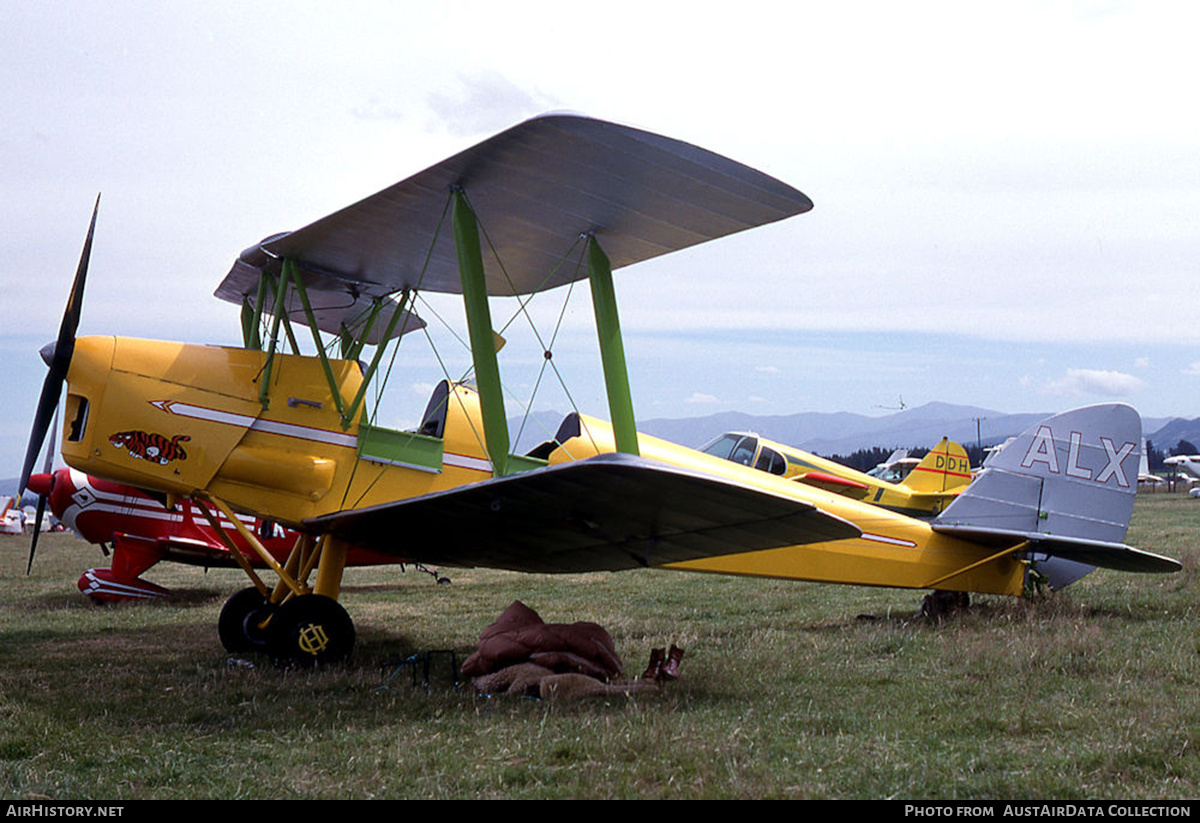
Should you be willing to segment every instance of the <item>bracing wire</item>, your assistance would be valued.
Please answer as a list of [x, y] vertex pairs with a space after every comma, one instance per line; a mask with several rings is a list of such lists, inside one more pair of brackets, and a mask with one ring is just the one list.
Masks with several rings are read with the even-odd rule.
[[[415, 286], [411, 290], [414, 297], [419, 294], [430, 265], [434, 249], [440, 236], [452, 201], [453, 193], [449, 192], [447, 198], [430, 242]], [[376, 384], [378, 388], [372, 410], [366, 416], [372, 426], [377, 419], [382, 391], [382, 387], [387, 385], [404, 335], [402, 326], [401, 333], [398, 337], [383, 378]], [[368, 494], [383, 477], [384, 472], [381, 468], [358, 496], [355, 506], [361, 504]], [[343, 493], [342, 508], [346, 508], [346, 504], [360, 460], [355, 460]], [[381, 340], [379, 345], [386, 345], [387, 340]], [[400, 322], [407, 324], [407, 315]], [[413, 302], [410, 297], [410, 307]], [[406, 310], [401, 306], [400, 311]]]
[[[529, 418], [547, 363], [554, 373], [572, 411], [579, 413], [579, 409], [561, 373], [553, 362], [553, 345], [561, 328], [577, 276], [570, 278], [570, 284], [563, 302], [549, 346], [543, 339], [527, 308], [534, 296], [542, 291], [544, 286], [556, 276], [563, 265], [567, 263], [575, 250], [588, 236], [579, 234], [570, 246], [526, 298], [519, 294], [491, 238], [483, 221], [479, 220], [480, 230], [510, 289], [518, 303], [518, 308], [500, 330], [501, 335], [515, 322], [518, 316], [524, 316], [543, 351], [543, 363], [527, 405], [513, 397], [525, 412], [514, 443], [519, 440]], [[583, 259], [587, 248], [583, 245], [575, 262], [574, 270], [577, 274], [583, 266]]]

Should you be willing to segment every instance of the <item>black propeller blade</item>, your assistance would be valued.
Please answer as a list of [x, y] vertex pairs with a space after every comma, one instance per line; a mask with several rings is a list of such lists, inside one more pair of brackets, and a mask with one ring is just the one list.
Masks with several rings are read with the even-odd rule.
[[53, 471], [53, 458], [55, 450], [58, 425], [58, 416], [56, 408], [53, 423], [50, 432], [50, 445], [46, 452], [44, 467], [44, 472], [49, 478], [49, 489], [39, 493], [33, 532], [27, 566], [27, 576], [31, 573], [37, 545], [42, 528], [42, 524], [49, 496], [53, 489], [54, 478]]
[[47, 502], [47, 497], [39, 495], [38, 500], [34, 528], [32, 536], [29, 556], [27, 566], [27, 575], [31, 574], [31, 570], [35, 555], [42, 522]]
[[83, 294], [100, 199], [98, 194], [78, 268], [49, 364], [50, 368], [43, 385], [19, 482], [18, 498], [25, 488], [55, 411], [73, 354], [76, 333], [81, 313]]
[[[42, 357], [47, 360], [49, 370], [44, 382], [33, 425], [19, 482], [18, 501], [27, 486], [35, 462], [52, 422], [57, 430], [57, 407], [73, 354], [76, 334], [81, 314], [83, 296], [100, 200], [98, 194], [79, 263], [56, 342], [42, 350]], [[47, 502], [47, 494], [39, 494], [27, 572], [31, 570]], [[51, 473], [55, 440], [53, 436], [46, 458], [46, 472]]]

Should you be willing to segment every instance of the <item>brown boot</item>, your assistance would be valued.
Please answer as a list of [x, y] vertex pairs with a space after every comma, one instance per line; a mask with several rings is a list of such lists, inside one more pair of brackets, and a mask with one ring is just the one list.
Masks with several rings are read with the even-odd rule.
[[656, 648], [652, 650], [648, 666], [642, 677], [643, 680], [658, 680], [664, 663], [666, 650], [662, 648]]
[[670, 680], [677, 680], [679, 677], [680, 665], [684, 654], [683, 650], [672, 644], [666, 660], [663, 664], [660, 671], [660, 678]]

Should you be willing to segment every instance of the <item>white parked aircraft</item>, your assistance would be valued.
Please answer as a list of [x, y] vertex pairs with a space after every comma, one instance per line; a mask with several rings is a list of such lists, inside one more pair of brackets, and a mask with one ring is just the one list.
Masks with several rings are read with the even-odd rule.
[[1191, 496], [1200, 498], [1200, 486], [1195, 485], [1200, 479], [1200, 455], [1176, 455], [1165, 459], [1164, 464], [1175, 467], [1177, 471], [1187, 475], [1193, 487], [1190, 491]]
[[1196, 479], [1200, 479], [1200, 455], [1177, 455], [1165, 459], [1164, 464], [1177, 467], [1177, 470], [1182, 472]]

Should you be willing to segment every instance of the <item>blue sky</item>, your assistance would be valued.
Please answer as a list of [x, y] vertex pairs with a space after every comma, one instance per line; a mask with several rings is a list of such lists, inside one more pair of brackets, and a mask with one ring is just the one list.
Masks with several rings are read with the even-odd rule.
[[[555, 3], [251, 2], [0, 3], [0, 253], [0, 342], [8, 387], [0, 410], [0, 466], [18, 466], [44, 369], [35, 351], [55, 334], [95, 194], [103, 195], [82, 331], [236, 344], [237, 310], [210, 295], [240, 250], [277, 231], [299, 227], [535, 113], [564, 109], [623, 122], [708, 147], [781, 178], [814, 199], [812, 213], [617, 273], [638, 415], [677, 418], [730, 409], [766, 414], [843, 410], [870, 414], [938, 399], [1010, 412], [1051, 411], [1117, 398], [1151, 416], [1200, 416], [1200, 327], [1193, 321], [1200, 256], [1200, 117], [1194, 113], [1194, 37], [1200, 12], [1185, 3], [911, 3], [604, 4], [602, 9]], [[556, 353], [580, 407], [606, 417], [585, 302], [571, 305]], [[401, 425], [439, 374], [416, 354], [394, 376], [392, 389], [405, 398], [389, 421]], [[532, 381], [538, 357], [514, 345], [501, 358], [516, 392]], [[564, 408], [552, 393], [542, 405]]]

